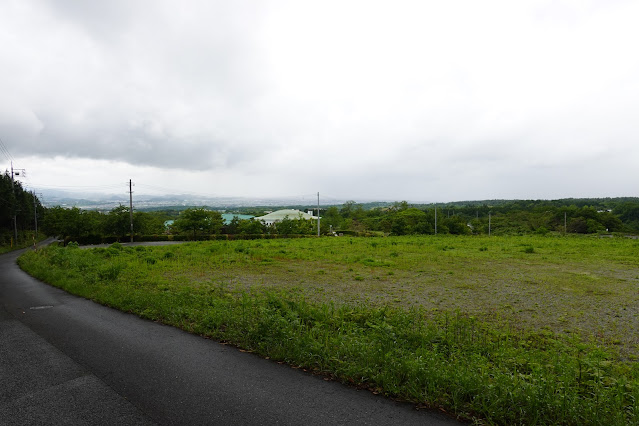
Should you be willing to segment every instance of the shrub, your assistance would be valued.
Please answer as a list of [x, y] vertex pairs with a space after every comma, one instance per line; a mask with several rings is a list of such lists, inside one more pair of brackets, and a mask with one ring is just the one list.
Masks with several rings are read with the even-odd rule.
[[108, 264], [101, 267], [97, 270], [97, 275], [100, 280], [105, 281], [115, 281], [120, 274], [122, 270], [122, 266], [118, 264]]

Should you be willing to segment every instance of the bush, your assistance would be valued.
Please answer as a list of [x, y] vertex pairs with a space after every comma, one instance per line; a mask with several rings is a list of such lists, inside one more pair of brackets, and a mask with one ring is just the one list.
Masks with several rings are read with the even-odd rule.
[[103, 281], [115, 281], [120, 274], [122, 270], [122, 266], [118, 264], [106, 264], [98, 269], [97, 274], [99, 279]]
[[546, 235], [550, 232], [546, 227], [542, 226], [535, 230], [535, 234], [540, 235]]

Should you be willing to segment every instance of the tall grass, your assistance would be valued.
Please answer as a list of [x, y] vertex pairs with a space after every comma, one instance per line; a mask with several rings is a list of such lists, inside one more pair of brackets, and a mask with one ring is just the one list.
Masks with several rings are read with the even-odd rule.
[[36, 243], [41, 241], [47, 237], [44, 234], [40, 233], [36, 236], [34, 231], [20, 231], [18, 234], [18, 240], [14, 242], [14, 236], [13, 232], [5, 232], [0, 234], [0, 254], [32, 246]]
[[[71, 247], [53, 247], [37, 252], [29, 252], [19, 259], [20, 265], [32, 275], [79, 295], [144, 317], [180, 327], [188, 331], [230, 343], [272, 359], [285, 362], [393, 397], [444, 410], [480, 424], [530, 424], [619, 425], [639, 423], [639, 367], [634, 363], [620, 362], [613, 349], [582, 338], [578, 334], [516, 328], [509, 322], [472, 315], [461, 311], [424, 309], [421, 305], [409, 308], [367, 303], [341, 303], [312, 298], [302, 289], [281, 289], [261, 286], [237, 287], [224, 282], [199, 281], [193, 277], [204, 276], [209, 268], [222, 268], [241, 263], [248, 267], [255, 266], [286, 269], [281, 256], [306, 257], [307, 242], [297, 243], [295, 253], [283, 253], [291, 248], [281, 241], [268, 249], [256, 243], [198, 243], [180, 248], [125, 248], [117, 244], [105, 249], [86, 251]], [[368, 268], [372, 263], [386, 261], [368, 253], [342, 252], [338, 245], [352, 245], [344, 240], [326, 245], [325, 257], [343, 256], [347, 265], [354, 261]], [[411, 253], [391, 244], [395, 261]], [[172, 269], [179, 270], [183, 264], [192, 271], [192, 276], [168, 274]], [[530, 246], [527, 241], [513, 253], [531, 256], [521, 248]], [[451, 240], [446, 240], [445, 250], [451, 250]], [[389, 265], [378, 264], [373, 268], [388, 269]], [[150, 274], [152, 269], [163, 273]]]

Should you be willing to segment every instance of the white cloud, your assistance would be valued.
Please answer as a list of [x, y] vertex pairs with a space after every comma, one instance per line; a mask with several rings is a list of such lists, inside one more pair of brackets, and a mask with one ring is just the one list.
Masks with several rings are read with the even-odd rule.
[[630, 162], [636, 154], [639, 58], [634, 53], [639, 5], [631, 1], [455, 1], [451, 2], [411, 1], [308, 1], [228, 2], [115, 1], [96, 3], [25, 0], [2, 2], [0, 12], [5, 18], [0, 33], [0, 66], [5, 77], [0, 80], [0, 136], [14, 155], [40, 165], [52, 158], [76, 164], [76, 169], [48, 178], [108, 182], [109, 174], [97, 176], [95, 160], [117, 165], [118, 171], [141, 170], [138, 180], [159, 180], [209, 192], [205, 181], [216, 182], [214, 193], [222, 195], [282, 195], [321, 191], [347, 198], [434, 199], [632, 195], [639, 174]]

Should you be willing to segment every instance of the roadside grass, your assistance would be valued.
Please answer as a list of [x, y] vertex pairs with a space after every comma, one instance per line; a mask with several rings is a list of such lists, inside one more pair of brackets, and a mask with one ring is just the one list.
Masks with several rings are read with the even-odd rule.
[[24, 248], [33, 246], [34, 241], [39, 242], [47, 238], [43, 233], [38, 233], [37, 239], [33, 231], [30, 232], [20, 232], [17, 244], [13, 242], [13, 235], [9, 236], [5, 235], [0, 235], [0, 254], [22, 249]]
[[208, 337], [228, 342], [266, 357], [330, 376], [347, 383], [424, 406], [439, 408], [480, 424], [639, 424], [639, 368], [636, 363], [639, 308], [639, 243], [635, 240], [559, 237], [465, 237], [441, 236], [368, 239], [347, 238], [287, 240], [213, 241], [162, 247], [125, 247], [115, 244], [107, 248], [80, 250], [74, 247], [53, 247], [23, 255], [18, 262], [30, 274], [83, 297]]

